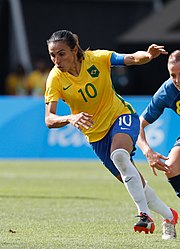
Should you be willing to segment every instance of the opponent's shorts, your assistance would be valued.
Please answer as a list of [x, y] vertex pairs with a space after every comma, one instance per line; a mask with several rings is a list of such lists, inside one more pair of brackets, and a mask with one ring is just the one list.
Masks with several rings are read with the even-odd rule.
[[120, 173], [116, 167], [113, 163], [113, 162], [110, 158], [110, 151], [112, 140], [115, 134], [119, 133], [123, 133], [127, 134], [132, 138], [133, 144], [133, 150], [130, 156], [131, 160], [135, 153], [136, 148], [135, 147], [136, 142], [139, 134], [140, 126], [139, 116], [136, 114], [124, 114], [120, 116], [119, 116], [114, 123], [109, 131], [104, 138], [96, 142], [94, 142], [90, 143], [93, 149], [96, 154], [101, 160], [102, 162], [106, 167], [114, 176], [118, 176]]
[[180, 146], [180, 137], [178, 137], [174, 145], [174, 148], [176, 146]]

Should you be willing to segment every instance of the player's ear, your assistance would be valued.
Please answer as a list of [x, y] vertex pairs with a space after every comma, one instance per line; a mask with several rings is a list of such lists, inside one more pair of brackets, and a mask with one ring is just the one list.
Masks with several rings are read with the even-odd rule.
[[75, 46], [72, 50], [76, 55], [78, 52], [78, 46], [76, 44]]

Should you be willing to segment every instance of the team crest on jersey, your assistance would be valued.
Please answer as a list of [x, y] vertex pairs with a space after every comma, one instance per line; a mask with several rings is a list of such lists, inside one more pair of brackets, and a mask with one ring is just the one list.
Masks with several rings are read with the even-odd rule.
[[99, 76], [99, 71], [93, 64], [91, 67], [87, 69], [88, 73], [94, 78]]

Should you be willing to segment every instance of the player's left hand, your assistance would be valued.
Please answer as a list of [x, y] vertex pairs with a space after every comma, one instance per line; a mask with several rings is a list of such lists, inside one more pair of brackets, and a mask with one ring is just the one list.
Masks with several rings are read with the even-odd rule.
[[154, 44], [150, 45], [147, 51], [149, 54], [149, 58], [150, 60], [157, 57], [161, 54], [167, 54], [169, 53], [165, 50], [164, 46], [156, 45], [158, 44]]

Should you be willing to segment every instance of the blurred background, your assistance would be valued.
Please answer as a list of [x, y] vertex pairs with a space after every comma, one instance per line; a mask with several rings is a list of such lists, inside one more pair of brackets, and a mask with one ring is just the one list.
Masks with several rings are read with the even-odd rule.
[[[49, 131], [44, 125], [44, 108], [43, 97], [46, 79], [49, 71], [52, 66], [48, 55], [46, 41], [55, 30], [66, 29], [78, 34], [81, 47], [85, 49], [106, 49], [124, 53], [130, 53], [140, 50], [146, 50], [151, 43], [165, 45], [166, 50], [170, 53], [176, 49], [180, 49], [180, 18], [179, 14], [180, 6], [180, 0], [0, 0], [0, 52], [1, 56], [0, 65], [0, 104], [2, 117], [0, 123], [0, 134], [1, 138], [0, 147], [0, 157], [49, 157], [68, 157], [70, 151], [63, 148], [67, 147], [78, 148], [81, 155], [86, 141], [75, 131], [68, 127], [61, 131], [57, 130]], [[150, 97], [168, 77], [167, 64], [168, 56], [161, 56], [149, 64], [138, 67], [124, 67], [112, 69], [112, 78], [116, 89], [123, 97], [127, 97], [140, 114], [147, 104]], [[159, 142], [157, 142], [157, 136], [152, 138], [152, 142], [163, 150], [169, 148], [169, 139], [165, 140], [165, 133], [171, 129], [164, 131], [163, 119], [156, 128], [161, 129], [159, 134], [163, 133]], [[60, 109], [69, 112], [61, 102]], [[87, 157], [95, 157], [91, 153], [88, 149]], [[171, 126], [171, 119], [169, 115], [169, 121]], [[85, 145], [85, 151], [89, 146]], [[35, 151], [30, 154], [30, 150]]]
[[[1, 80], [0, 91], [1, 95], [6, 94], [5, 78], [11, 72], [17, 69], [17, 65], [23, 66], [26, 72], [30, 72], [35, 66], [37, 59], [45, 60], [47, 68], [52, 66], [49, 59], [47, 51], [46, 41], [54, 31], [61, 29], [68, 29], [78, 34], [81, 47], [84, 49], [88, 48], [93, 49], [100, 48], [114, 50], [127, 53], [139, 50], [146, 50], [151, 43], [163, 44], [169, 52], [179, 48], [180, 36], [180, 18], [176, 11], [180, 9], [180, 0], [0, 0], [0, 52], [1, 56], [0, 69], [0, 82]], [[128, 68], [128, 72], [125, 70], [120, 70], [114, 73], [114, 78], [119, 79], [121, 87], [121, 94], [136, 95], [153, 94], [161, 84], [168, 76], [167, 67], [166, 69], [167, 56], [162, 56], [150, 64], [142, 67]], [[121, 83], [123, 75], [128, 75], [128, 79]]]

